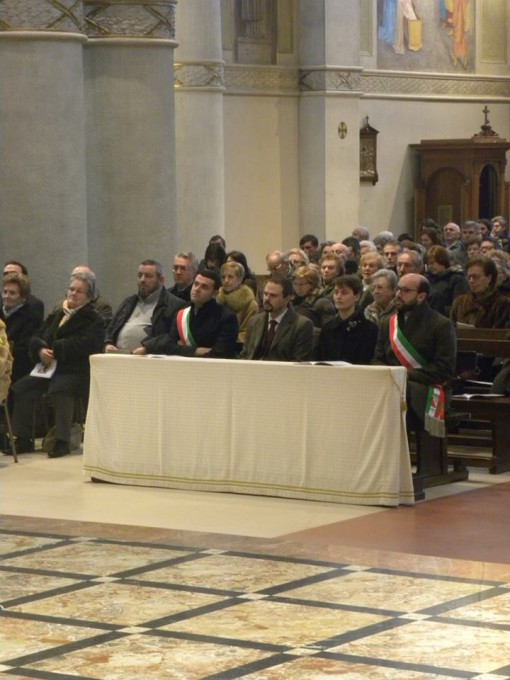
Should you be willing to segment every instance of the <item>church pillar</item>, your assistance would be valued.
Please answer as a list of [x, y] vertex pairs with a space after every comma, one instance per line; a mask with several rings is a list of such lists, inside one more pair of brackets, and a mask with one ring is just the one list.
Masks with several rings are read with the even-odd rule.
[[57, 4], [48, 0], [13, 0], [0, 6], [0, 258], [20, 260], [28, 267], [34, 293], [44, 299], [48, 308], [63, 296], [70, 270], [77, 264], [87, 260], [86, 195], [83, 80], [82, 71], [82, 46], [85, 40], [82, 30], [83, 15], [81, 2], [62, 0]]
[[224, 152], [223, 129], [223, 97], [224, 83], [221, 36], [221, 15], [220, 0], [187, 0], [177, 5], [177, 36], [179, 44], [175, 57], [176, 140], [178, 215], [178, 235], [177, 242], [179, 250], [192, 250], [200, 258], [203, 254], [210, 236], [214, 234], [224, 234]]
[[175, 0], [156, 1], [148, 0], [84, 0], [87, 41], [84, 60], [85, 72], [89, 240], [90, 260], [96, 269], [102, 290], [116, 303], [135, 288], [137, 265], [142, 259], [151, 258], [159, 260], [166, 266], [167, 280], [171, 280], [169, 269], [175, 246], [176, 211], [173, 69], [173, 53], [175, 46]]
[[301, 233], [316, 233], [320, 239], [345, 238], [357, 226], [359, 197], [359, 130], [361, 126], [360, 101], [359, 32], [359, 4], [348, 0], [301, 0], [300, 133], [300, 163]]

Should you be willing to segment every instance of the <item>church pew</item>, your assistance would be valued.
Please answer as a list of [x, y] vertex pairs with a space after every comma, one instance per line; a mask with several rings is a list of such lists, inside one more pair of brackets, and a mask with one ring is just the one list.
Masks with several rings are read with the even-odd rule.
[[[453, 396], [452, 409], [469, 414], [470, 420], [465, 421], [448, 433], [448, 444], [478, 449], [473, 453], [464, 454], [448, 451], [448, 457], [459, 463], [488, 466], [490, 472], [496, 474], [510, 470], [510, 397], [490, 398], [474, 396], [469, 400]], [[510, 358], [510, 331], [506, 329], [457, 328], [458, 348], [459, 352], [476, 352], [488, 357]], [[487, 452], [479, 450], [484, 448], [489, 448]]]

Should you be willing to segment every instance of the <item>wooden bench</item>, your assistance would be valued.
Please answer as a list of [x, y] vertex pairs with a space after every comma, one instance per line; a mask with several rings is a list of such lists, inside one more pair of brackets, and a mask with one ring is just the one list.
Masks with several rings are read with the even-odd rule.
[[[468, 400], [453, 396], [452, 408], [460, 412], [468, 413], [471, 419], [460, 423], [459, 427], [448, 433], [448, 444], [480, 449], [487, 448], [488, 452], [462, 453], [448, 451], [448, 457], [460, 464], [470, 464], [488, 466], [490, 473], [496, 474], [510, 470], [510, 397], [493, 398], [473, 397]], [[510, 331], [505, 329], [457, 328], [458, 352], [475, 352], [488, 357], [510, 358]]]

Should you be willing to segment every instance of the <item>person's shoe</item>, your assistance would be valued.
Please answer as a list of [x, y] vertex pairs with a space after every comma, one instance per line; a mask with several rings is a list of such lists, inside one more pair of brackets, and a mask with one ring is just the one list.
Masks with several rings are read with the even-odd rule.
[[57, 439], [54, 446], [52, 451], [48, 455], [49, 458], [56, 458], [64, 456], [70, 453], [70, 449], [69, 442], [62, 440]]
[[[16, 454], [26, 453], [33, 452], [35, 447], [34, 446], [34, 441], [30, 439], [23, 438], [17, 437], [15, 440]], [[7, 441], [7, 444], [3, 451], [5, 455], [12, 455], [12, 451], [9, 443]]]

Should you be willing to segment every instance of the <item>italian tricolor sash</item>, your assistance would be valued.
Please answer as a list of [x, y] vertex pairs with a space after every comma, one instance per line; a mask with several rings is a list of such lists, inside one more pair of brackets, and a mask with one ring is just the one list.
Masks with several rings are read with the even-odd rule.
[[187, 307], [178, 311], [177, 318], [177, 327], [180, 338], [183, 345], [187, 346], [196, 347], [197, 344], [192, 335], [190, 326], [191, 314], [191, 307]]
[[[390, 343], [393, 351], [398, 360], [406, 369], [417, 368], [422, 368], [426, 366], [426, 361], [404, 335], [398, 324], [398, 317], [396, 313], [391, 316], [389, 324]], [[433, 385], [429, 387], [425, 412], [425, 428], [432, 436], [445, 437], [445, 393], [442, 385]]]

